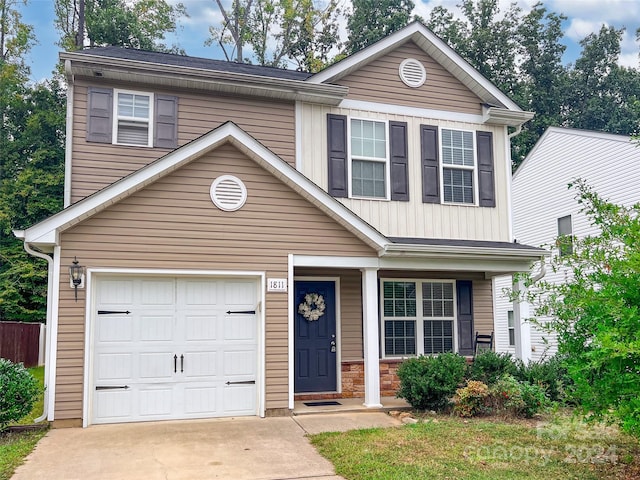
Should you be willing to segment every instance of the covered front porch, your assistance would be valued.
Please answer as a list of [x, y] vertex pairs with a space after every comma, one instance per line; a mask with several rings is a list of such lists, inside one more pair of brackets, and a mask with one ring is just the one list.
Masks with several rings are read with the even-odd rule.
[[424, 354], [435, 354], [452, 351], [468, 356], [473, 356], [473, 340], [476, 333], [491, 334], [493, 330], [493, 302], [492, 279], [495, 275], [526, 270], [540, 255], [540, 249], [489, 242], [479, 246], [459, 242], [453, 245], [419, 245], [415, 249], [406, 248], [375, 258], [290, 256], [289, 291], [289, 409], [297, 413], [305, 408], [332, 407], [325, 403], [307, 407], [303, 403], [332, 402], [351, 405], [358, 404], [365, 408], [376, 409], [395, 406], [395, 394], [399, 386], [396, 370], [406, 358]]

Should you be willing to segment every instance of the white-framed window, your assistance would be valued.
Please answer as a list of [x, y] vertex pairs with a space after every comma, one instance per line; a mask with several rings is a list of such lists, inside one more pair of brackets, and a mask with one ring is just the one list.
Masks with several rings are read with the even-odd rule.
[[153, 94], [142, 92], [116, 89], [114, 92], [114, 99], [115, 111], [113, 117], [113, 144], [144, 146], [153, 147]]
[[572, 226], [572, 218], [570, 214], [566, 216], [557, 219], [557, 226], [558, 236], [557, 243], [559, 250], [560, 256], [565, 256], [573, 254]]
[[472, 131], [448, 129], [442, 128], [440, 132], [441, 158], [443, 203], [447, 203], [473, 205], [477, 205], [476, 155], [474, 135]]
[[351, 118], [349, 122], [349, 142], [350, 148], [349, 171], [350, 196], [356, 198], [362, 198], [389, 199], [389, 159], [388, 126], [387, 121], [380, 121], [356, 118]]
[[381, 279], [381, 326], [384, 337], [383, 346], [383, 357], [399, 357], [456, 351], [456, 306], [455, 281], [451, 280]]
[[515, 346], [515, 338], [514, 315], [514, 311], [510, 309], [507, 313], [508, 333], [509, 342], [509, 346]]

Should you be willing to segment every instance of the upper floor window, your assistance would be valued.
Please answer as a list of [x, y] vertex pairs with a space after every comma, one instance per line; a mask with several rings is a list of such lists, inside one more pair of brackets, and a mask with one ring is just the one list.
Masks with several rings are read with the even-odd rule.
[[572, 223], [571, 214], [557, 219], [558, 231], [558, 237], [557, 244], [559, 248], [560, 256], [570, 255], [573, 253], [572, 230]]
[[153, 106], [153, 95], [149, 93], [115, 90], [116, 104], [116, 115], [114, 115], [113, 142], [118, 144], [131, 145], [152, 146]]
[[475, 158], [474, 137], [473, 132], [447, 129], [442, 129], [441, 138], [442, 160], [442, 178], [444, 202], [449, 203], [475, 204], [474, 186], [475, 166]]
[[361, 119], [350, 119], [350, 135], [351, 157], [350, 170], [351, 196], [358, 197], [380, 198], [384, 199], [388, 198], [387, 186], [388, 168], [387, 123]]
[[384, 356], [401, 356], [421, 354], [434, 354], [454, 351], [454, 338], [456, 311], [455, 306], [455, 281], [406, 280], [382, 280], [382, 327], [384, 334]]

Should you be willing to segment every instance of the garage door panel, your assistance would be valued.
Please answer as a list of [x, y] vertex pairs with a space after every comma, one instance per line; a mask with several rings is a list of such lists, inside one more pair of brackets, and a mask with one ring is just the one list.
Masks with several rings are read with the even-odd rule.
[[186, 341], [212, 341], [218, 338], [217, 329], [218, 331], [218, 316], [210, 314], [199, 315], [193, 314], [189, 314], [184, 317], [186, 337]]
[[111, 423], [132, 421], [243, 415], [255, 415], [257, 411], [257, 389], [255, 383], [227, 385], [227, 382], [256, 382], [258, 334], [257, 317], [253, 314], [225, 314], [230, 310], [255, 310], [258, 289], [255, 280], [171, 278], [99, 278], [96, 282], [97, 310], [130, 311], [129, 315], [103, 314], [95, 316], [93, 386], [128, 388], [93, 391], [92, 423]]
[[168, 341], [166, 342], [173, 341], [175, 337], [174, 327], [175, 321], [174, 315], [141, 315], [139, 323], [140, 325], [140, 332], [139, 337], [141, 341]]

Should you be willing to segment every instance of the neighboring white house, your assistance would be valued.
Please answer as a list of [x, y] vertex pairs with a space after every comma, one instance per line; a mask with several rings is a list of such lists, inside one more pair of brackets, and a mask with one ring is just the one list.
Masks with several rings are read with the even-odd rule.
[[[514, 239], [523, 244], [551, 248], [553, 257], [560, 254], [555, 242], [559, 235], [572, 235], [579, 237], [597, 233], [575, 199], [576, 191], [567, 186], [575, 178], [582, 178], [602, 197], [616, 204], [632, 205], [640, 200], [640, 148], [630, 137], [599, 132], [551, 127], [543, 135], [512, 177], [512, 207]], [[516, 334], [514, 322], [514, 306], [502, 292], [511, 286], [512, 280], [510, 276], [501, 276], [494, 279], [494, 318], [496, 351], [516, 353]], [[554, 354], [556, 350], [555, 338], [526, 322], [522, 329], [523, 359], [539, 360]], [[565, 272], [552, 273], [548, 268], [544, 280], [559, 282], [564, 280]], [[521, 306], [523, 320], [528, 317], [529, 305]]]

